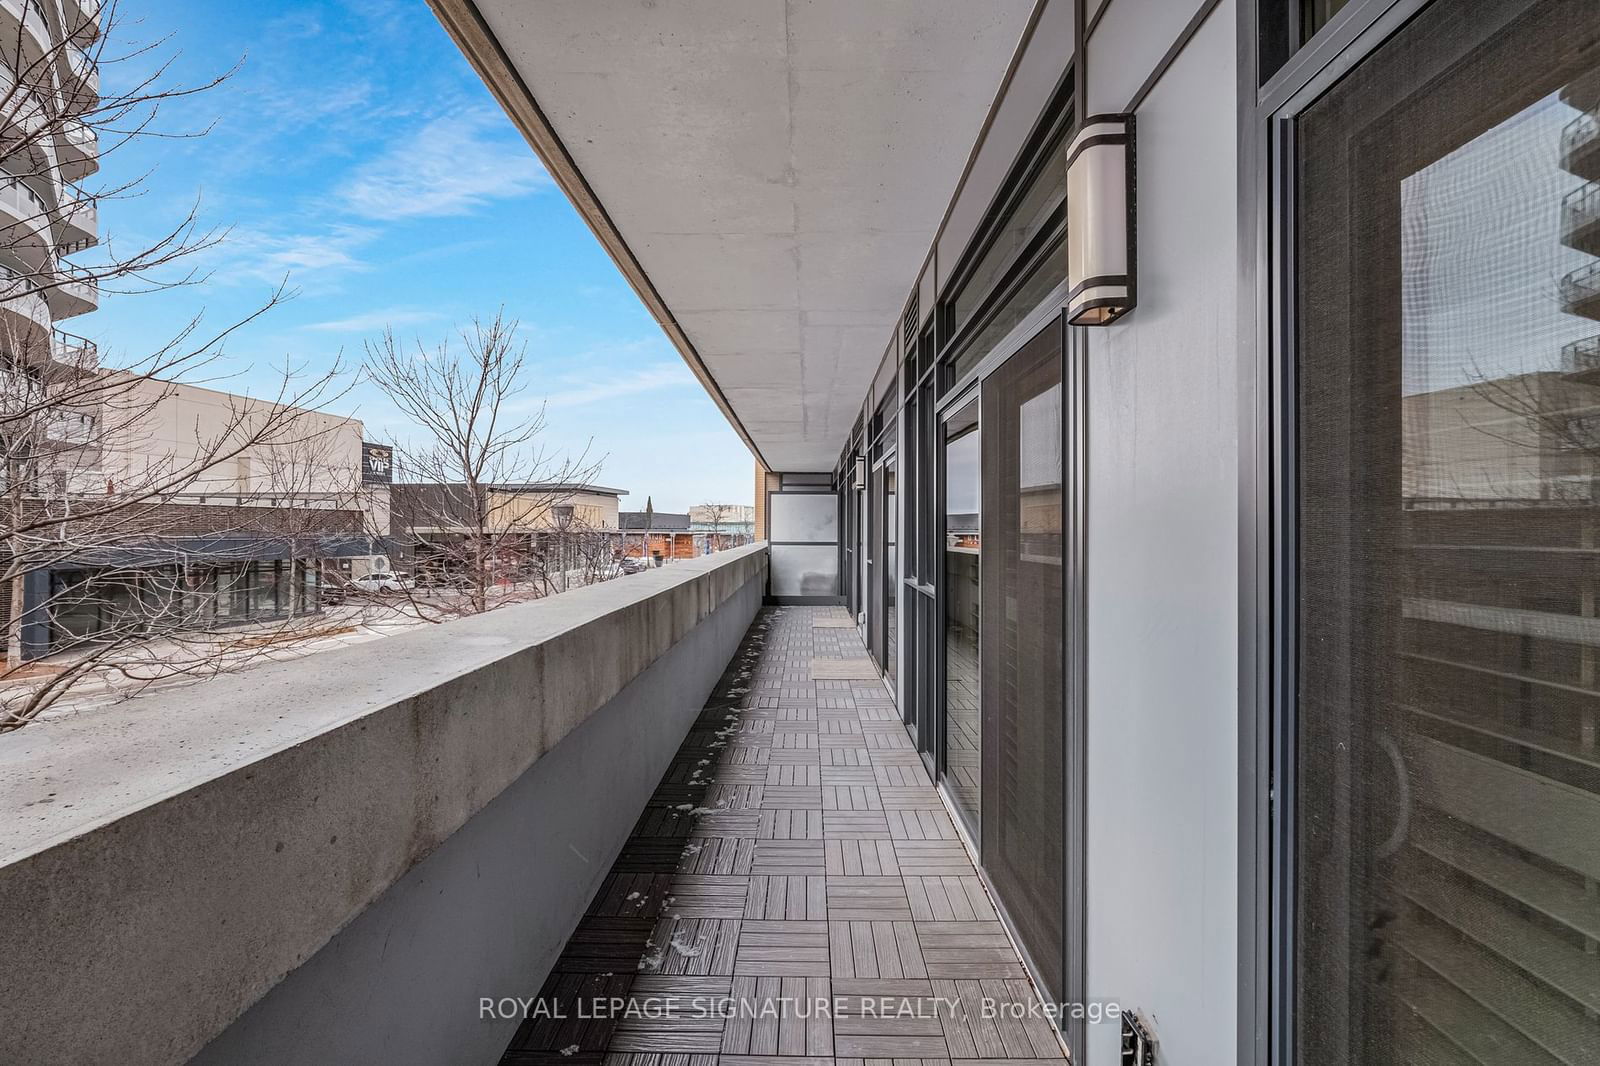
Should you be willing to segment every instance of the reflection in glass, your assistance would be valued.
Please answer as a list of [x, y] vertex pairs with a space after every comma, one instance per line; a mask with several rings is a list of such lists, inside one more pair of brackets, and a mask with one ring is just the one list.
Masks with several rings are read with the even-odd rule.
[[978, 402], [975, 398], [949, 419], [945, 426], [944, 596], [945, 606], [945, 754], [947, 785], [958, 806], [976, 827], [980, 811], [981, 725], [979, 699], [978, 645], [979, 635], [980, 492]]
[[1067, 275], [1066, 245], [1064, 241], [1056, 241], [1044, 258], [995, 312], [955, 358], [952, 371], [953, 380], [959, 381], [1032, 312]]
[[1064, 204], [1066, 197], [1066, 141], [1063, 137], [1049, 153], [1043, 165], [1006, 218], [1005, 222], [951, 304], [948, 328], [952, 335], [960, 329], [979, 307], [1004, 271], [1033, 239], [1045, 230]]
[[1313, 35], [1347, 4], [1349, 0], [1302, 0], [1302, 43]]
[[984, 436], [982, 483], [984, 526], [982, 701], [986, 723], [982, 859], [995, 888], [1054, 1002], [1063, 999], [1064, 729], [1063, 403], [1060, 322], [1048, 327], [984, 380], [982, 397]]
[[1594, 4], [1484, 0], [1480, 27], [1503, 27], [1471, 54], [1461, 55], [1459, 8], [1436, 4], [1308, 112], [1300, 130], [1299, 581], [1296, 1033], [1299, 1063], [1353, 1063], [1600, 1063], [1600, 361], [1599, 218], [1588, 207], [1600, 166], [1583, 131], [1595, 128], [1600, 11]]
[[[1034, 241], [1050, 230], [1063, 213], [1066, 194], [1065, 137], [1051, 148], [1042, 166], [1013, 207], [996, 237], [950, 304], [948, 329], [953, 336], [981, 312], [989, 317], [971, 338], [960, 342], [962, 346], [953, 363], [952, 381], [960, 381], [1067, 276], [1066, 248], [1059, 236], [1018, 285], [1009, 275], [1023, 258], [1038, 256]], [[1009, 287], [1013, 291], [995, 308], [994, 298]]]
[[898, 513], [896, 504], [897, 482], [896, 458], [892, 455], [886, 463], [884, 471], [884, 490], [885, 494], [884, 523], [885, 540], [884, 597], [885, 656], [883, 667], [890, 682], [895, 681], [897, 674], [897, 651], [898, 623], [897, 608], [899, 576], [897, 552], [898, 527]]

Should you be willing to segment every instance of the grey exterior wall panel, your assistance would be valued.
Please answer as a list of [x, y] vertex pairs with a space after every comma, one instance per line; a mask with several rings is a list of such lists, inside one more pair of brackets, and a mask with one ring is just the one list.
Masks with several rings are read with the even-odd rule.
[[[1120, 112], [1125, 109], [1199, 7], [1201, 0], [1110, 0], [1087, 48], [1088, 99], [1085, 114]], [[1231, 93], [1225, 101], [1211, 101], [1211, 107], [1222, 107], [1231, 115], [1236, 114], [1233, 107], [1234, 97]], [[1234, 69], [1231, 57], [1229, 71]]]
[[[1088, 676], [1088, 992], [1114, 1001], [1151, 1019], [1164, 1061], [1197, 1066], [1235, 1066], [1237, 1041], [1238, 655], [1237, 479], [1238, 471], [1235, 40], [1233, 0], [1224, 0], [1148, 97], [1138, 115], [1139, 307], [1120, 325], [1090, 331], [1087, 592]], [[1127, 81], [1137, 87], [1194, 11], [1164, 0], [1115, 0], [1089, 50], [1091, 76], [1128, 66]], [[1091, 1066], [1117, 1062], [1116, 1025], [1091, 1026]], [[1118, 19], [1129, 19], [1150, 42], [1124, 54]]]

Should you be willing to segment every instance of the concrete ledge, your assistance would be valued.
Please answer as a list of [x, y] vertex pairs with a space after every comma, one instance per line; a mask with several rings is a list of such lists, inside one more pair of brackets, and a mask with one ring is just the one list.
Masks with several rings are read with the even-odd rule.
[[445, 626], [244, 672], [63, 722], [36, 724], [0, 742], [0, 1001], [0, 1062], [177, 1063], [192, 1056], [567, 736], [727, 602], [766, 577], [766, 546], [755, 545]]

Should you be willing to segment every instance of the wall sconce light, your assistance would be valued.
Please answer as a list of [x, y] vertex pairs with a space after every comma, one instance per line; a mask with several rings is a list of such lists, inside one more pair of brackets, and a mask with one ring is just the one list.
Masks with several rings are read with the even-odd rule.
[[867, 481], [867, 466], [865, 457], [857, 456], [854, 461], [852, 488], [858, 490], [865, 490]]
[[1134, 114], [1102, 114], [1088, 117], [1067, 151], [1067, 176], [1068, 322], [1074, 325], [1101, 326], [1110, 324], [1132, 309], [1136, 304]]

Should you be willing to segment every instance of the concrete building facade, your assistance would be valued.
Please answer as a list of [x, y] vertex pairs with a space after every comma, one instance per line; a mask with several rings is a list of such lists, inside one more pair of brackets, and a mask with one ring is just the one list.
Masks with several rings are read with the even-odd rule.
[[0, 9], [0, 77], [13, 93], [26, 93], [28, 105], [8, 108], [18, 125], [4, 134], [21, 150], [0, 166], [0, 335], [12, 366], [26, 374], [26, 364], [53, 359], [72, 366], [93, 366], [98, 356], [94, 342], [58, 327], [59, 323], [96, 310], [99, 300], [98, 284], [83, 278], [70, 259], [99, 244], [98, 216], [92, 200], [76, 184], [99, 171], [99, 149], [96, 135], [80, 122], [58, 123], [49, 115], [92, 113], [98, 99], [98, 73], [82, 57], [100, 35], [98, 5], [77, 0], [23, 1]]
[[[131, 493], [137, 500], [115, 526], [75, 532], [82, 544], [26, 576], [21, 631], [25, 659], [91, 646], [101, 634], [120, 633], [154, 601], [170, 601], [195, 629], [269, 621], [320, 611], [320, 589], [385, 565], [389, 511], [387, 480], [364, 472], [363, 426], [359, 420], [310, 409], [287, 412], [277, 404], [194, 385], [143, 378], [120, 381], [108, 371], [107, 404], [93, 416], [100, 428], [72, 453], [70, 492], [90, 501], [112, 501]], [[158, 491], [166, 478], [175, 478], [172, 491]]]

